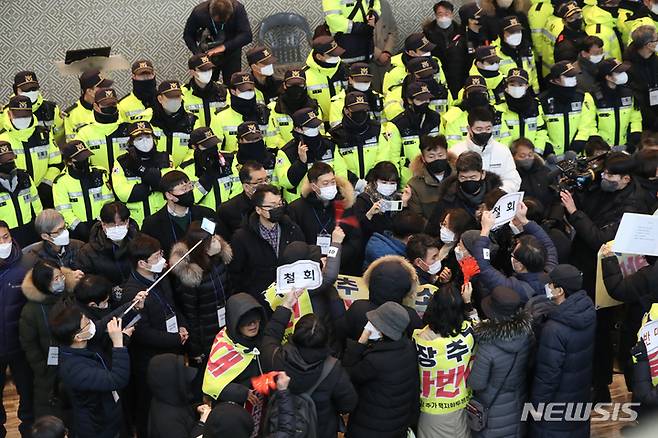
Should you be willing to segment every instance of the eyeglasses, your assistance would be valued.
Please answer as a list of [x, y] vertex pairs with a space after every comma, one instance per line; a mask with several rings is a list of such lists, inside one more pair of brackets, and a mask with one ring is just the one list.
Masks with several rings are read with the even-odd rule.
[[65, 221], [63, 225], [48, 233], [49, 235], [53, 235], [56, 236], [62, 233], [64, 230], [69, 228], [69, 224], [66, 222]]
[[259, 207], [268, 211], [275, 208], [281, 207], [285, 204], [284, 203], [282, 200], [281, 202], [275, 205], [260, 205]]

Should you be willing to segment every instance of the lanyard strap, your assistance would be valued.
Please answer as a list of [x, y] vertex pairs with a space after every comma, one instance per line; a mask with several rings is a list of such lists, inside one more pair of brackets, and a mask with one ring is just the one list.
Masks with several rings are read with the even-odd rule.
[[[219, 297], [217, 291], [217, 289], [214, 278], [216, 272], [216, 268], [214, 265], [210, 274], [210, 278], [213, 285], [213, 290], [219, 307]], [[218, 280], [222, 296], [223, 297], [224, 305], [226, 305], [226, 299], [225, 292], [221, 278], [220, 279], [218, 275]]]
[[[169, 212], [167, 212], [168, 217], [173, 237], [174, 237], [174, 242], [178, 240], [177, 232], [176, 234], [174, 223]], [[188, 208], [188, 214], [186, 215], [189, 215], [188, 220], [188, 228], [192, 221], [191, 215], [192, 216], [191, 212]]]
[[312, 209], [316, 219], [321, 228], [321, 232], [327, 234], [327, 227], [331, 222], [333, 218], [333, 217], [330, 216], [330, 217], [324, 225], [322, 223], [314, 207], [313, 209]]
[[[175, 314], [175, 312], [174, 311], [166, 300], [163, 300], [156, 290], [157, 289], [152, 289], [151, 291], [153, 294], [158, 300], [163, 308], [168, 308], [170, 312], [170, 314]], [[131, 272], [132, 276], [139, 282], [146, 285], [146, 284], [137, 277], [134, 272]], [[165, 316], [169, 315], [165, 311]]]
[[50, 331], [49, 324], [45, 309], [42, 303], [40, 306], [42, 312], [43, 318], [47, 332], [48, 332], [49, 340], [49, 341], [51, 345], [53, 344], [52, 340], [52, 336]]

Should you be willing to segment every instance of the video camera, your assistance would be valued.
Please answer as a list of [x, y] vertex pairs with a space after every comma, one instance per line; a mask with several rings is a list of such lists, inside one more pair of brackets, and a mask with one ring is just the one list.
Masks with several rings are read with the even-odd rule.
[[567, 191], [571, 192], [584, 190], [588, 187], [595, 181], [598, 174], [602, 172], [603, 168], [603, 163], [608, 153], [607, 153], [588, 158], [579, 158], [577, 157], [564, 159], [556, 163], [557, 169], [553, 172], [560, 176], [557, 183], [551, 186], [556, 192]]

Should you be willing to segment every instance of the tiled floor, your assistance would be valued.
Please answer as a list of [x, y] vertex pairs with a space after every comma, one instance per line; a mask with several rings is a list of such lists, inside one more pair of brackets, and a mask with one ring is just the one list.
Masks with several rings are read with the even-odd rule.
[[[8, 421], [6, 426], [8, 431], [7, 438], [20, 438], [17, 429], [17, 424], [16, 411], [18, 404], [17, 394], [15, 388], [12, 384], [8, 384], [5, 388], [4, 393], [4, 402], [7, 413]], [[619, 431], [623, 423], [609, 421], [607, 422], [593, 422], [592, 432], [591, 436], [598, 438], [621, 438], [622, 436]], [[621, 402], [630, 401], [630, 395], [626, 390], [622, 375], [615, 375], [613, 383], [611, 387], [611, 394], [615, 402]]]

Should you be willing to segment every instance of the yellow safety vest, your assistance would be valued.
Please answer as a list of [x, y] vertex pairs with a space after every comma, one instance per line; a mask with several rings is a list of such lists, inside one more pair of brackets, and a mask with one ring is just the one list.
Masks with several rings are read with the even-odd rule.
[[471, 393], [465, 384], [470, 370], [475, 342], [472, 327], [469, 321], [464, 321], [460, 334], [449, 338], [438, 337], [432, 340], [425, 339], [420, 335], [430, 327], [415, 330], [413, 336], [417, 348], [420, 378], [420, 390], [421, 412], [432, 414], [444, 414], [457, 411], [464, 408], [470, 399]]
[[642, 321], [642, 325], [638, 333], [638, 340], [643, 339], [647, 349], [651, 377], [653, 386], [658, 386], [658, 303], [653, 303], [650, 311], [645, 314]]
[[[290, 321], [287, 326], [284, 333], [284, 342], [293, 334], [295, 324], [305, 315], [313, 313], [313, 308], [308, 290], [305, 289], [293, 307]], [[285, 298], [285, 295], [276, 294], [276, 283], [272, 283], [265, 292], [265, 300], [269, 303], [271, 308], [274, 310], [282, 304]]]

